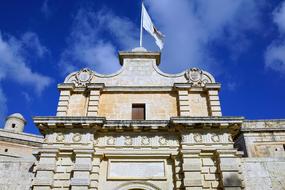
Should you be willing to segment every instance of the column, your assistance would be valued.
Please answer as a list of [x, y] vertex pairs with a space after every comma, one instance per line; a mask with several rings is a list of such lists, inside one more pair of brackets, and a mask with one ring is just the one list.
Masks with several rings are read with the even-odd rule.
[[92, 158], [94, 150], [92, 149], [76, 149], [75, 151], [74, 149], [75, 157], [75, 165], [73, 171], [73, 177], [71, 180], [71, 190], [88, 190], [90, 185], [90, 175], [92, 168]]
[[90, 84], [92, 85], [88, 85], [88, 89], [90, 89], [90, 95], [88, 105], [87, 112], [87, 116], [98, 116], [98, 112], [99, 102], [101, 91], [103, 89], [104, 85], [102, 84]]
[[95, 155], [94, 155], [92, 163], [93, 167], [92, 166], [91, 177], [91, 184], [90, 186], [92, 190], [98, 190], [99, 184], [99, 175], [100, 165], [102, 157], [103, 156]]
[[175, 189], [176, 190], [182, 190], [182, 189], [184, 190], [183, 179], [183, 174], [182, 163], [182, 159], [180, 155], [178, 155], [173, 158], [174, 168], [175, 166], [174, 170], [175, 174], [174, 172]]
[[99, 104], [100, 92], [98, 89], [92, 89], [90, 92], [90, 96], [88, 106], [87, 116], [98, 116], [98, 108]]
[[202, 162], [200, 156], [200, 150], [192, 150], [188, 149], [186, 150], [182, 150], [183, 160], [183, 165], [184, 179], [183, 179], [185, 190], [202, 190], [202, 185], [203, 187], [202, 181], [203, 181], [201, 172], [202, 168]]
[[190, 116], [190, 109], [189, 98], [189, 94], [188, 89], [178, 89], [178, 96], [179, 104], [180, 116]]
[[66, 116], [67, 114], [68, 109], [69, 101], [71, 95], [71, 91], [69, 90], [61, 90], [59, 100], [57, 110], [57, 114], [55, 115], [60, 116]]
[[223, 189], [228, 190], [240, 190], [244, 188], [242, 172], [241, 171], [241, 161], [239, 152], [235, 150], [218, 150], [219, 164], [219, 169], [221, 174]]
[[208, 84], [207, 83], [206, 88], [208, 91], [208, 104], [211, 117], [212, 116], [222, 116], [221, 108], [220, 103], [219, 96], [218, 92], [219, 94], [220, 85], [212, 84]]
[[43, 149], [41, 150], [40, 151], [40, 157], [37, 167], [36, 165], [35, 173], [36, 171], [35, 177], [32, 184], [32, 189], [35, 190], [48, 190], [52, 189], [53, 185], [55, 169], [56, 169], [56, 162], [58, 150], [56, 149]]

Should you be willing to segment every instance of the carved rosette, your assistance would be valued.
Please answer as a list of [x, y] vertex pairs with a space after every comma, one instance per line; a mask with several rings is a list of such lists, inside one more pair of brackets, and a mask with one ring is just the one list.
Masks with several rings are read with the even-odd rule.
[[73, 142], [77, 142], [81, 141], [82, 137], [81, 134], [77, 133], [75, 135], [74, 133], [73, 139], [72, 137]]
[[132, 145], [133, 141], [132, 143], [132, 138], [130, 136], [126, 136], [125, 139], [125, 140], [124, 144], [127, 145]]
[[218, 135], [214, 134], [211, 136], [211, 140], [214, 142], [220, 142], [220, 137]]
[[163, 137], [160, 137], [159, 140], [159, 144], [162, 145], [166, 145], [167, 144], [167, 140]]
[[195, 142], [200, 143], [201, 143], [203, 139], [202, 140], [202, 135], [197, 133], [193, 135], [193, 138]]
[[107, 144], [110, 145], [115, 145], [115, 138], [113, 137], [109, 137], [107, 140]]
[[201, 87], [205, 86], [205, 84], [210, 82], [205, 76], [204, 78], [204, 74], [202, 70], [198, 68], [190, 68], [192, 69], [188, 69], [185, 73], [185, 76], [189, 83], [193, 85], [191, 86], [196, 86]]
[[56, 141], [59, 142], [63, 142], [65, 138], [65, 137], [62, 133], [58, 133], [56, 137]]
[[148, 137], [144, 136], [145, 137], [142, 137], [141, 141], [142, 145], [149, 145], [150, 143], [150, 139]]
[[86, 87], [87, 84], [90, 83], [93, 77], [93, 74], [91, 70], [87, 68], [83, 68], [85, 69], [82, 69], [78, 72], [77, 72], [75, 76], [75, 80], [73, 81], [77, 87]]

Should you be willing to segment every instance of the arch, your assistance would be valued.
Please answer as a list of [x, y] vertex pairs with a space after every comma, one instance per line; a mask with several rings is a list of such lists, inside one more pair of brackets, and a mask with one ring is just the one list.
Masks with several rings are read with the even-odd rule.
[[162, 190], [160, 189], [154, 185], [150, 183], [146, 182], [128, 182], [126, 183], [125, 183], [121, 185], [114, 189], [115, 190], [141, 190], [139, 189], [144, 190]]

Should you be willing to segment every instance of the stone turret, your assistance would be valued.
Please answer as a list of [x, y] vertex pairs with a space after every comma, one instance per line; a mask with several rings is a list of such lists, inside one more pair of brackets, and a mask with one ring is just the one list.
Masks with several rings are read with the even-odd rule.
[[6, 122], [4, 128], [5, 130], [9, 130], [11, 131], [20, 133], [23, 132], [24, 128], [25, 124], [26, 126], [26, 121], [24, 117], [19, 113], [16, 113], [12, 114], [6, 118]]

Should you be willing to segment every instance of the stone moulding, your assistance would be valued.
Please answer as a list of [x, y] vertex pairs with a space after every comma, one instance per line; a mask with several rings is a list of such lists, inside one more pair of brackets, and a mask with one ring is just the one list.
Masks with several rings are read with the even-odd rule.
[[69, 128], [85, 129], [87, 128], [105, 132], [110, 131], [170, 131], [174, 131], [200, 129], [206, 128], [209, 129], [229, 129], [234, 136], [239, 133], [242, 123], [244, 119], [243, 117], [173, 117], [168, 120], [106, 120], [105, 117], [73, 117], [69, 116], [65, 117], [60, 117], [56, 116], [54, 117], [33, 117], [34, 121], [37, 127], [43, 132], [47, 130], [51, 130]]
[[204, 87], [207, 83], [208, 84], [216, 83], [214, 77], [209, 73], [203, 70], [196, 68], [190, 68], [180, 73], [174, 74], [165, 73], [158, 68], [160, 61], [160, 52], [119, 52], [119, 59], [122, 66], [118, 71], [112, 74], [107, 74], [107, 75], [96, 73], [96, 71], [86, 68], [80, 70], [72, 73], [67, 76], [64, 81], [64, 84], [74, 84], [77, 88], [85, 87], [89, 84], [99, 83], [103, 83], [107, 86], [173, 86], [174, 83], [188, 83], [194, 86], [200, 86]]

